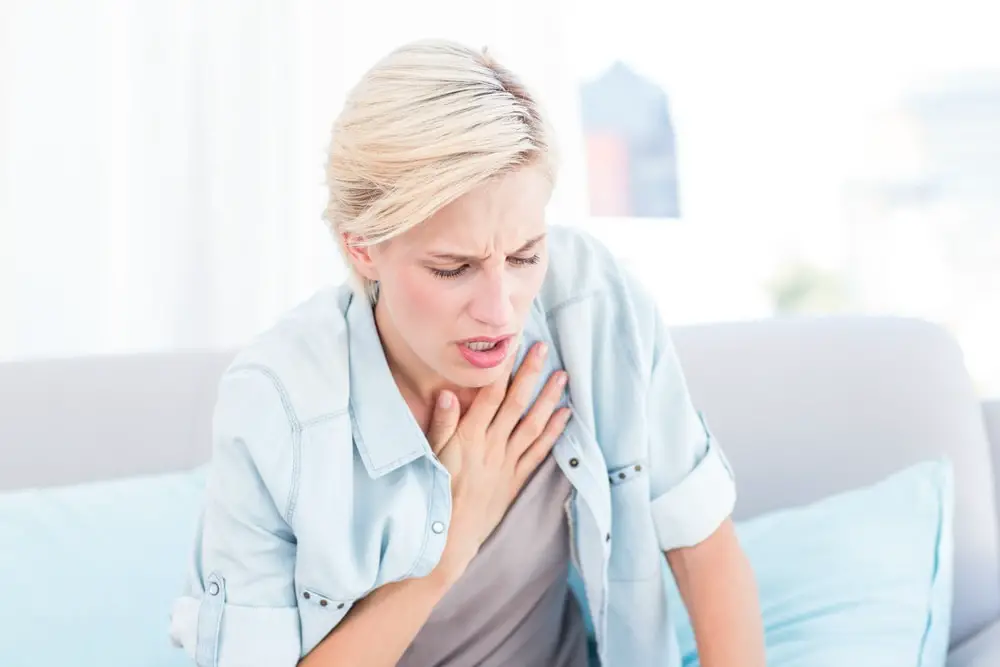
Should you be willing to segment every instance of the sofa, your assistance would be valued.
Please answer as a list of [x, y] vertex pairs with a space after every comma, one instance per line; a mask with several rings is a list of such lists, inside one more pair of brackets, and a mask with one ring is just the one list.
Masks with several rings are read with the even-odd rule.
[[[674, 328], [674, 340], [695, 400], [723, 445], [739, 481], [738, 520], [871, 483], [902, 467], [929, 458], [947, 456], [954, 465], [955, 508], [954, 595], [948, 667], [1000, 666], [1000, 544], [998, 538], [997, 456], [1000, 452], [1000, 401], [984, 402], [976, 396], [957, 344], [941, 327], [908, 318], [852, 316], [778, 319]], [[210, 449], [210, 425], [217, 380], [232, 356], [230, 351], [181, 351], [0, 363], [0, 490], [50, 487], [187, 470], [207, 461]], [[152, 610], [166, 640], [166, 609]]]

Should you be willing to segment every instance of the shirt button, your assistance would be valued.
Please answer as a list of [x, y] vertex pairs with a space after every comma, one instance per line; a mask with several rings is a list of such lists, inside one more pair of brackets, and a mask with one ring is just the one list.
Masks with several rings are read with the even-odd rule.
[[209, 593], [211, 596], [215, 596], [219, 594], [220, 590], [218, 583], [212, 582], [209, 587]]
[[445, 527], [444, 523], [438, 521], [434, 521], [431, 526], [432, 531], [436, 534], [440, 534], [444, 531]]
[[570, 467], [574, 468], [578, 467], [579, 463], [578, 459], [574, 457], [569, 460], [569, 463]]

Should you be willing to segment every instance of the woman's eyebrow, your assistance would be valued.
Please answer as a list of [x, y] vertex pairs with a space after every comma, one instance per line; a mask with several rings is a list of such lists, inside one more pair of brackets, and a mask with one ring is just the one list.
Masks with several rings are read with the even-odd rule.
[[544, 231], [543, 233], [533, 238], [528, 241], [520, 248], [515, 252], [515, 254], [527, 251], [531, 249], [541, 241], [545, 238], [546, 234]]
[[[457, 263], [465, 263], [482, 261], [488, 258], [484, 256], [465, 255], [458, 253], [445, 252], [443, 253], [430, 253], [430, 257], [434, 259]], [[546, 233], [543, 233], [529, 240], [512, 254], [517, 254], [527, 252], [545, 238]]]

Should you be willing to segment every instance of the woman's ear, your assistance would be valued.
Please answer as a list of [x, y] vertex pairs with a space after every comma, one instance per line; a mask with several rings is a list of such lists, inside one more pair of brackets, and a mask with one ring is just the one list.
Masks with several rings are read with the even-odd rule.
[[371, 251], [373, 246], [366, 244], [363, 238], [358, 235], [344, 232], [341, 236], [347, 254], [356, 272], [363, 277], [374, 282], [378, 280], [378, 272], [372, 257]]

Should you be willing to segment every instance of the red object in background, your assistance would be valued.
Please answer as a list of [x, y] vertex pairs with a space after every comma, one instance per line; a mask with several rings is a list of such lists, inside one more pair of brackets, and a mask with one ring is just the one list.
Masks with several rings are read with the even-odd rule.
[[590, 214], [596, 216], [627, 216], [631, 214], [629, 199], [628, 147], [624, 137], [613, 133], [592, 131], [587, 133], [585, 143], [587, 163]]

